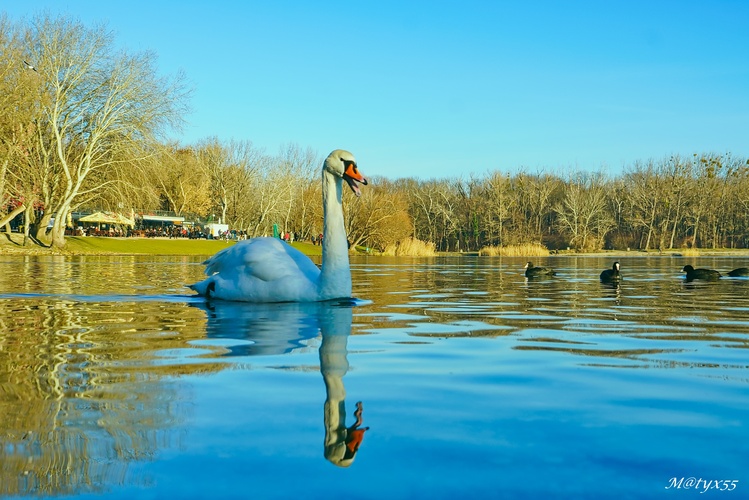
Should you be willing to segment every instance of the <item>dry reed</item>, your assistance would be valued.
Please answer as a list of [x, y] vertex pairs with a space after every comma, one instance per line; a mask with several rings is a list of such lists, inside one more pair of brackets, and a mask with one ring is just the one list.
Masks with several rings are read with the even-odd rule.
[[678, 251], [681, 256], [699, 256], [700, 252], [698, 248], [683, 248]]
[[479, 250], [479, 255], [488, 256], [523, 257], [547, 256], [550, 254], [548, 249], [544, 246], [538, 243], [529, 243], [528, 244], [501, 246], [492, 246], [484, 247]]
[[413, 238], [408, 238], [395, 244], [387, 245], [381, 255], [392, 256], [409, 256], [413, 257], [430, 256], [436, 256], [436, 248], [434, 243], [426, 242]]

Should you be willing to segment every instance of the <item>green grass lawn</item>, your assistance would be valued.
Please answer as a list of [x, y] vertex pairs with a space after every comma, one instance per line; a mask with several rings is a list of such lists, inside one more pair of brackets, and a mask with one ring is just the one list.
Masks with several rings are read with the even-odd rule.
[[127, 254], [176, 255], [211, 255], [235, 243], [216, 240], [166, 239], [138, 238], [79, 237], [66, 237], [65, 251], [72, 253], [104, 253]]
[[[70, 253], [91, 254], [101, 253], [126, 254], [175, 255], [211, 255], [234, 244], [234, 241], [206, 240], [173, 239], [131, 238], [84, 237], [67, 237], [65, 251]], [[321, 255], [321, 247], [312, 245], [308, 243], [296, 243], [292, 245], [307, 255]]]

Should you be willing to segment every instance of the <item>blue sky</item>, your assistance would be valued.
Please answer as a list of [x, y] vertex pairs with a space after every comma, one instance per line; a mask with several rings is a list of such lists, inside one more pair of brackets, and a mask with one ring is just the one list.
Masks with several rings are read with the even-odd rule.
[[295, 143], [324, 154], [338, 147], [354, 152], [364, 173], [392, 178], [415, 177], [422, 179], [465, 176], [493, 170], [565, 173], [576, 170], [604, 170], [616, 175], [635, 161], [706, 152], [749, 155], [749, 1], [678, 1], [356, 1], [146, 1], [2, 0], [0, 6], [15, 21], [42, 12], [66, 14], [87, 24], [103, 22], [114, 32], [117, 44], [131, 51], [150, 50], [157, 54], [160, 71], [168, 74], [183, 70], [194, 90], [186, 129], [177, 138], [186, 145], [208, 138], [251, 140], [255, 146], [274, 154], [282, 144]]

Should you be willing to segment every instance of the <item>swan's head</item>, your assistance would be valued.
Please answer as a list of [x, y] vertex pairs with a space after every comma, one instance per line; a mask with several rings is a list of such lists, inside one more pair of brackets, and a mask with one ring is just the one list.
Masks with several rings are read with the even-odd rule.
[[356, 196], [362, 195], [359, 188], [359, 184], [368, 185], [367, 179], [359, 172], [355, 158], [350, 152], [341, 149], [331, 152], [324, 162], [324, 170], [346, 181]]

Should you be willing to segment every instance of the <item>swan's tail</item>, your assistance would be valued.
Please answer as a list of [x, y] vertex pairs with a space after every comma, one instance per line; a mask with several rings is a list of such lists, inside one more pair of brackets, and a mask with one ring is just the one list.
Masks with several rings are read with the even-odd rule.
[[211, 277], [197, 283], [188, 286], [195, 291], [200, 295], [209, 298], [211, 297], [215, 290], [215, 279], [212, 275]]

